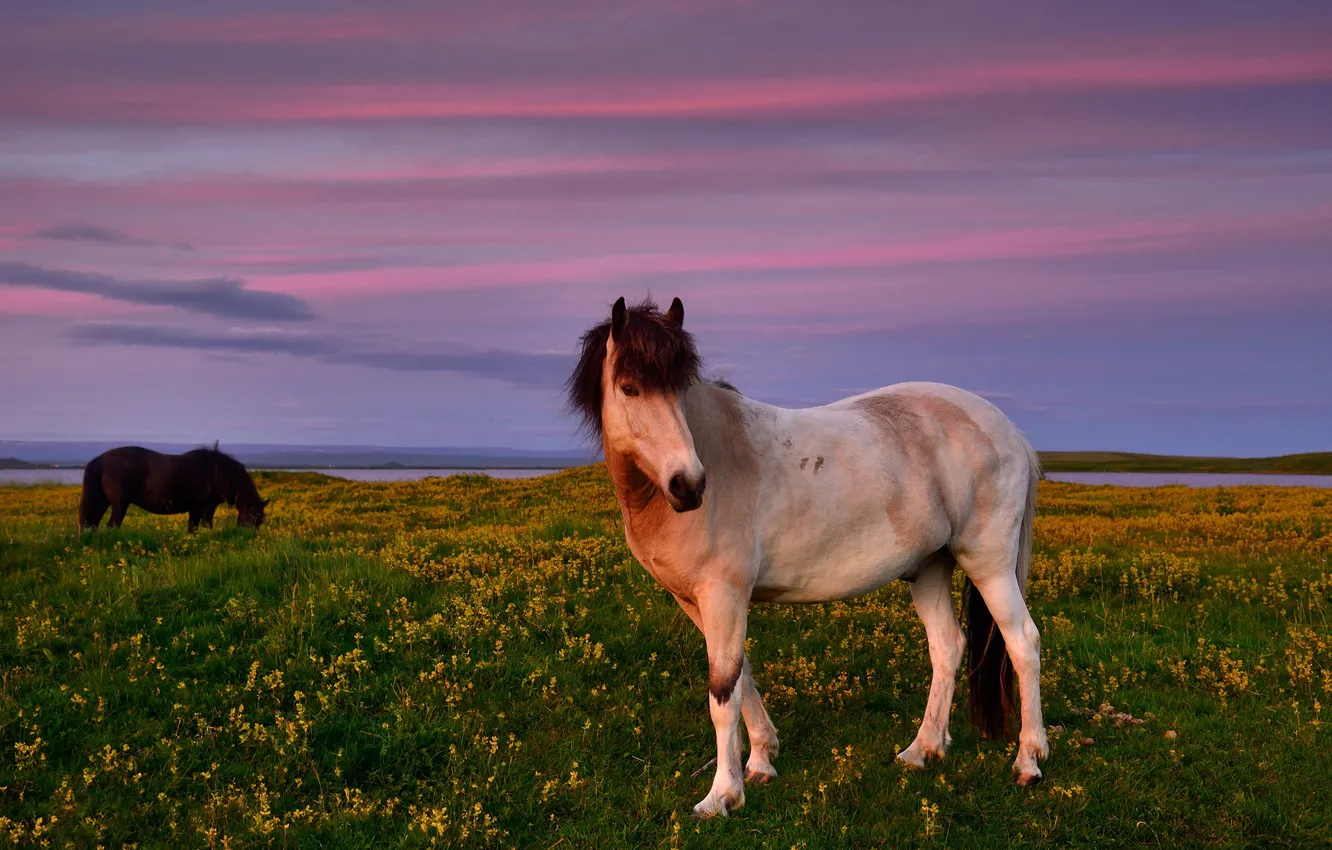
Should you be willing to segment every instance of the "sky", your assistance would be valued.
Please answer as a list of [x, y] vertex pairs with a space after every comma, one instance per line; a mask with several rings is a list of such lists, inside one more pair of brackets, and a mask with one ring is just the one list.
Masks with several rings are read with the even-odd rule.
[[1332, 5], [1322, 2], [817, 2], [537, 0], [429, 3], [272, 0], [200, 4], [147, 0], [0, 1], [0, 439], [568, 448], [579, 443], [560, 391], [580, 332], [605, 317], [615, 297], [680, 297], [709, 369], [757, 400], [807, 407], [901, 380], [939, 380], [977, 391], [1005, 410], [1038, 448], [1251, 455], [1332, 449]]

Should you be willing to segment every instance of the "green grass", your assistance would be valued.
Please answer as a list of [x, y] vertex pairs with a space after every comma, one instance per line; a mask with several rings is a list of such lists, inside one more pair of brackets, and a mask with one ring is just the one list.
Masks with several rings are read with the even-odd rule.
[[1048, 451], [1039, 453], [1045, 470], [1053, 472], [1185, 472], [1208, 473], [1264, 473], [1332, 475], [1332, 452], [1309, 453], [1257, 458], [1200, 457], [1160, 455], [1122, 452], [1072, 452]]
[[0, 487], [0, 842], [59, 847], [312, 847], [455, 846], [549, 847], [1114, 846], [1314, 847], [1331, 835], [1332, 585], [1326, 558], [1332, 539], [1332, 492], [1309, 488], [1129, 489], [1043, 483], [1030, 604], [1043, 633], [1045, 708], [1053, 745], [1044, 784], [1027, 791], [1011, 783], [1012, 743], [982, 741], [955, 711], [953, 748], [943, 762], [912, 772], [892, 758], [914, 736], [930, 677], [923, 632], [900, 582], [856, 602], [801, 607], [755, 606], [750, 655], [783, 744], [774, 785], [747, 788], [747, 804], [729, 819], [694, 824], [688, 814], [710, 785], [710, 771], [692, 776], [714, 753], [702, 637], [627, 552], [602, 466], [519, 482], [468, 476], [403, 483], [355, 483], [309, 474], [261, 473], [260, 491], [275, 498], [268, 524], [256, 536], [220, 515], [218, 530], [186, 536], [183, 519], [131, 513], [123, 530], [74, 535], [74, 487]]

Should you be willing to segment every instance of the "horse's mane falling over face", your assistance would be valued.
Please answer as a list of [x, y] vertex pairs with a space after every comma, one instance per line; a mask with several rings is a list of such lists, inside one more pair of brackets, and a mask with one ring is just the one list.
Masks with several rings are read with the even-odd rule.
[[688, 511], [700, 507], [706, 478], [682, 409], [685, 392], [699, 379], [701, 364], [692, 336], [683, 329], [684, 308], [678, 297], [664, 314], [650, 299], [628, 308], [621, 297], [613, 306], [610, 319], [591, 328], [583, 335], [580, 359], [568, 382], [569, 406], [581, 415], [586, 432], [600, 439], [608, 463], [623, 468], [636, 494], [631, 501], [646, 505], [660, 492], [675, 511]]
[[615, 380], [630, 382], [643, 393], [679, 393], [699, 378], [702, 363], [691, 334], [683, 329], [683, 308], [677, 298], [665, 314], [649, 299], [627, 308], [622, 297], [617, 302], [610, 318], [592, 327], [582, 336], [579, 362], [567, 383], [570, 407], [582, 417], [584, 428], [600, 439], [602, 432], [603, 374], [609, 341], [614, 333], [615, 360], [613, 367]]

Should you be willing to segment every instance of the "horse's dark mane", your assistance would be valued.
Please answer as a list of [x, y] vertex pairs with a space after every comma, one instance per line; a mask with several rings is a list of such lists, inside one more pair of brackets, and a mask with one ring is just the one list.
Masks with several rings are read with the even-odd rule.
[[[636, 382], [644, 391], [679, 392], [699, 378], [702, 361], [696, 349], [692, 335], [667, 319], [650, 298], [628, 308], [624, 332], [615, 340], [617, 353], [615, 365], [616, 377]], [[579, 361], [566, 384], [569, 408], [581, 416], [584, 428], [590, 435], [599, 438], [601, 434], [602, 372], [612, 325], [609, 319], [589, 329], [582, 337]]]

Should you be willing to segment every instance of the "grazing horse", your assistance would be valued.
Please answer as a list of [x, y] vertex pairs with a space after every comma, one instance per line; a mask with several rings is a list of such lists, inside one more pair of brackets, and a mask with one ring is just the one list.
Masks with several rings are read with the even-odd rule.
[[169, 455], [136, 446], [127, 446], [109, 450], [90, 461], [85, 469], [79, 515], [80, 530], [95, 529], [109, 506], [112, 512], [107, 527], [120, 527], [129, 505], [134, 504], [151, 513], [160, 514], [189, 513], [188, 530], [193, 533], [200, 523], [211, 528], [216, 507], [224, 502], [237, 508], [239, 525], [257, 529], [264, 520], [267, 501], [261, 499], [249, 474], [240, 462], [219, 450], [215, 444], [213, 448], [199, 448], [180, 455]]
[[[580, 361], [568, 382], [570, 404], [601, 443], [633, 555], [671, 594], [704, 636], [709, 664], [709, 705], [717, 743], [716, 775], [708, 795], [693, 808], [697, 817], [725, 815], [744, 804], [744, 782], [766, 783], [776, 777], [777, 734], [761, 700], [744, 650], [749, 602], [814, 603], [855, 597], [903, 578], [926, 631], [933, 678], [917, 738], [897, 758], [914, 767], [945, 754], [956, 676], [967, 654], [971, 716], [988, 738], [1007, 735], [1014, 669], [1020, 686], [1021, 725], [1014, 771], [1020, 785], [1036, 784], [1048, 747], [1039, 694], [1039, 634], [1024, 602], [1040, 461], [1016, 427], [992, 404], [959, 388], [933, 383], [901, 383], [810, 409], [783, 409], [748, 399], [726, 383], [702, 380], [694, 340], [683, 328], [683, 304], [676, 298], [664, 314], [650, 301], [628, 308], [621, 297], [606, 320], [584, 333]], [[965, 573], [969, 634], [964, 638], [954, 610], [950, 581], [956, 566]], [[742, 715], [752, 749], [742, 775], [739, 728]]]

